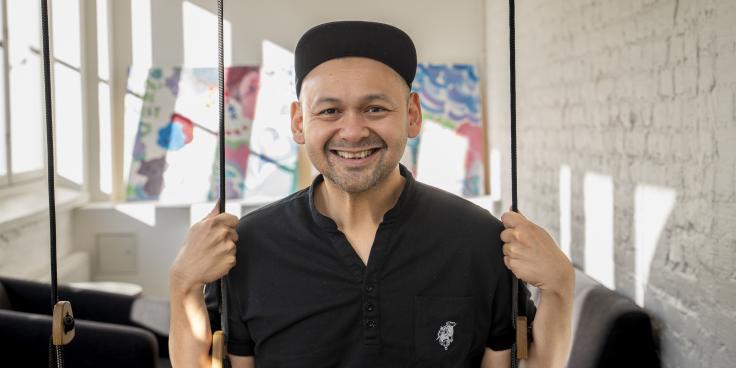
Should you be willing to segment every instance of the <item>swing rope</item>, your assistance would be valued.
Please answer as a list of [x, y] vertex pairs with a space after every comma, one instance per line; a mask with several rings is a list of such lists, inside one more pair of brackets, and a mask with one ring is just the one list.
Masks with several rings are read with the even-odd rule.
[[48, 13], [48, 0], [41, 0], [41, 9], [42, 41], [45, 114], [46, 130], [47, 162], [48, 197], [49, 203], [49, 236], [52, 319], [51, 336], [49, 346], [49, 367], [64, 368], [63, 346], [69, 343], [74, 338], [74, 321], [70, 303], [66, 301], [59, 301], [58, 289], [57, 264], [55, 193], [54, 137], [53, 120], [53, 106], [51, 92], [51, 81]]
[[[226, 189], [225, 178], [225, 129], [224, 106], [224, 52], [223, 29], [223, 0], [217, 0], [218, 12], [218, 69], [219, 129], [219, 213], [225, 212]], [[228, 286], [227, 274], [217, 281], [216, 292], [220, 315], [221, 330], [214, 332], [213, 336], [212, 357], [212, 368], [229, 367], [226, 348], [229, 329], [228, 326], [228, 299], [227, 284]]]
[[[510, 77], [510, 108], [511, 136], [512, 206], [512, 211], [518, 213], [517, 180], [517, 151], [516, 128], [516, 79], [515, 56], [515, 4], [514, 0], [509, 0], [509, 25]], [[516, 341], [513, 343], [511, 353], [512, 357], [511, 362], [511, 368], [518, 368], [519, 360], [528, 358], [528, 344], [527, 307], [526, 300], [519, 300], [520, 296], [524, 296], [525, 283], [517, 278], [515, 274], [511, 273], [512, 285], [512, 325], [516, 332]]]

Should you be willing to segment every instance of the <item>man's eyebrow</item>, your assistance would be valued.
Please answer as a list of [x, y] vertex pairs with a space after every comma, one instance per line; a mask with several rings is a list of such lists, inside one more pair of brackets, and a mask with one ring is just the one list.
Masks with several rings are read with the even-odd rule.
[[339, 103], [342, 101], [341, 100], [335, 97], [325, 96], [326, 97], [321, 97], [317, 99], [314, 103], [315, 106], [320, 104], [327, 103]]
[[381, 100], [389, 103], [393, 103], [393, 100], [388, 96], [384, 94], [379, 93], [377, 94], [371, 94], [364, 96], [360, 99], [363, 103], [368, 102], [376, 100]]
[[[361, 103], [366, 103], [371, 101], [378, 100], [384, 101], [389, 103], [393, 103], [393, 101], [388, 95], [380, 93], [373, 94], [369, 94], [364, 96], [360, 98]], [[337, 104], [343, 102], [339, 98], [330, 96], [319, 97], [314, 103], [314, 106], [317, 106], [321, 104], [328, 103], [332, 104], [333, 103]]]

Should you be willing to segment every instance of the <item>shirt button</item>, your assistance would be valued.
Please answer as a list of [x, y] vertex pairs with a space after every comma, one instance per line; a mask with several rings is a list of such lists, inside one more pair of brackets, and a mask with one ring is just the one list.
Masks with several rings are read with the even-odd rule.
[[374, 287], [373, 285], [369, 285], [366, 287], [366, 291], [369, 293], [373, 292], [374, 291]]
[[374, 309], [374, 305], [370, 303], [368, 303], [365, 308], [368, 312], [372, 312]]
[[369, 320], [367, 321], [366, 322], [366, 326], [371, 329], [376, 327], [377, 323], [373, 320]]

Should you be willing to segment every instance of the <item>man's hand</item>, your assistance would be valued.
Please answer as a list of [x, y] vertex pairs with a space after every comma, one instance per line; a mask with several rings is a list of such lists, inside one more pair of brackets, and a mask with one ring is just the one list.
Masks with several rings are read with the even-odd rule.
[[530, 221], [519, 213], [509, 211], [503, 214], [501, 220], [506, 228], [501, 234], [501, 238], [504, 243], [503, 250], [505, 265], [520, 279], [538, 288], [543, 292], [552, 292], [571, 297], [574, 287], [574, 271], [569, 260], [546, 231]]
[[235, 264], [236, 249], [235, 244], [239, 238], [235, 229], [238, 223], [238, 217], [226, 213], [218, 214], [219, 201], [213, 210], [203, 219], [191, 227], [186, 236], [184, 244], [171, 268], [171, 282], [172, 286], [184, 291], [200, 287], [225, 275]]
[[184, 244], [170, 270], [170, 301], [171, 308], [169, 342], [169, 350], [172, 367], [211, 367], [209, 352], [212, 337], [202, 289], [204, 284], [215, 280], [226, 274], [235, 264], [236, 242], [239, 238], [235, 229], [239, 220], [234, 216], [226, 213], [218, 214], [219, 201], [213, 210], [202, 220], [191, 227], [186, 236]]
[[[542, 367], [547, 368], [564, 367], [569, 354], [571, 343], [571, 324], [575, 274], [570, 262], [546, 231], [516, 212], [505, 212], [501, 218], [506, 229], [500, 234], [503, 243], [504, 264], [520, 279], [540, 289], [540, 300], [533, 324], [533, 342], [529, 350], [529, 358], [521, 363], [521, 367], [532, 368]], [[507, 367], [511, 359], [509, 351], [495, 352], [487, 348], [483, 361], [483, 367]]]

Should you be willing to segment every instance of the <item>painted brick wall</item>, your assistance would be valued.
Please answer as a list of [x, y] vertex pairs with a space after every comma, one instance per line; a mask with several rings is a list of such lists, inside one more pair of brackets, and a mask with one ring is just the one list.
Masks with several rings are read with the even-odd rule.
[[[542, 0], [538, 1], [517, 1], [517, 47], [519, 170], [519, 201], [521, 211], [560, 240], [565, 229], [561, 226], [560, 169], [563, 165], [570, 167], [570, 241], [572, 262], [589, 273], [596, 273], [588, 262], [613, 262], [615, 289], [636, 300], [636, 278], [644, 284], [642, 303], [654, 315], [660, 335], [665, 367], [731, 367], [736, 358], [736, 0], [628, 0], [606, 1], [584, 0]], [[510, 207], [510, 175], [508, 147], [508, 64], [507, 1], [486, 0], [486, 66], [491, 148], [501, 152], [503, 208]], [[591, 221], [601, 199], [585, 193], [585, 178], [592, 173], [610, 180], [613, 186], [612, 195], [613, 259], [598, 251], [597, 245], [610, 241], [590, 232]], [[642, 210], [659, 206], [651, 190], [674, 194], [673, 208], [663, 212], [662, 227], [647, 225], [658, 215]], [[654, 239], [650, 262], [641, 252], [646, 239]], [[586, 211], [586, 201], [595, 204]]]

